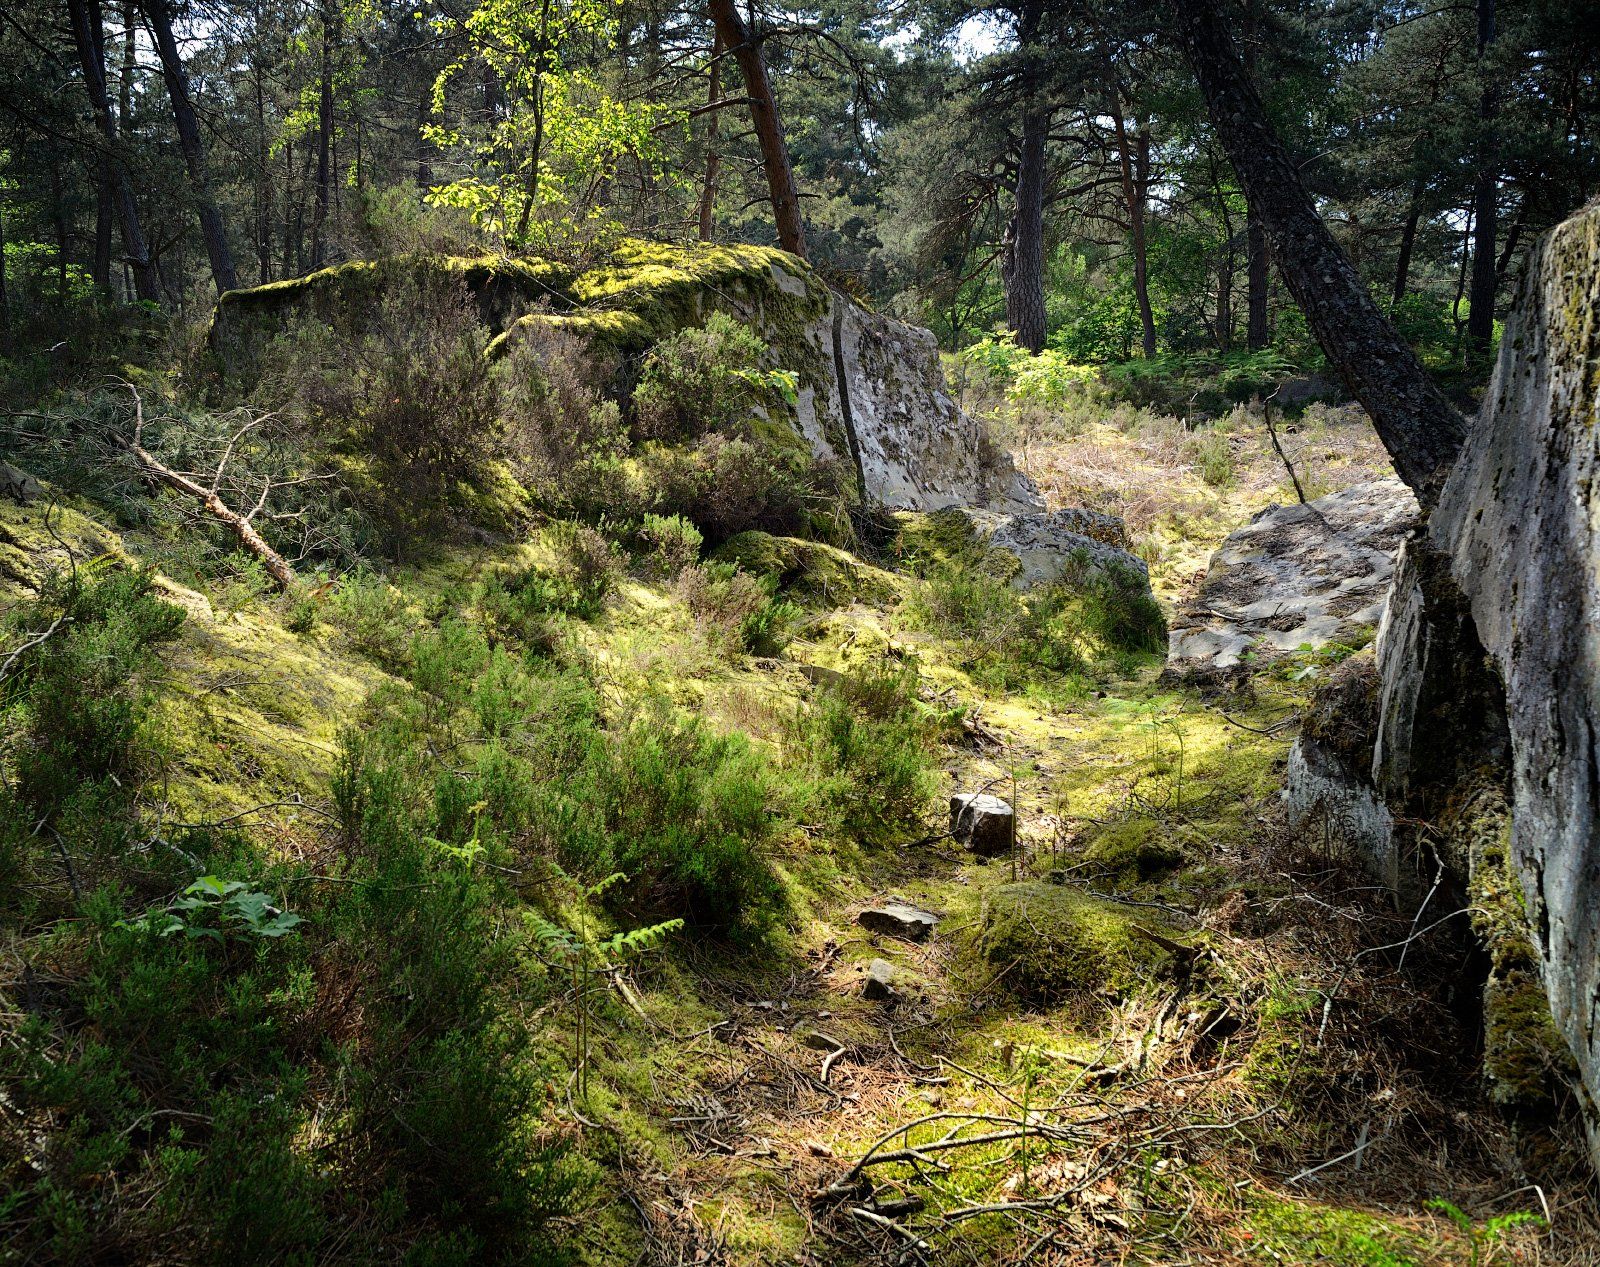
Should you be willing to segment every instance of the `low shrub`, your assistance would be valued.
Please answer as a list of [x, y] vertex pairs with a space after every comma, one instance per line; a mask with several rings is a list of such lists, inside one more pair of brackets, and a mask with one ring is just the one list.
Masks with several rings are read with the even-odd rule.
[[872, 844], [888, 844], [919, 828], [934, 792], [932, 753], [937, 726], [917, 698], [919, 675], [914, 666], [889, 664], [842, 675], [818, 691], [809, 706], [796, 715], [793, 727], [796, 751], [811, 781], [814, 810], [838, 833]]
[[748, 573], [731, 564], [713, 561], [683, 569], [674, 587], [695, 618], [712, 649], [731, 658], [744, 653], [775, 655], [789, 640], [792, 625], [800, 613], [794, 604], [776, 597], [777, 586], [775, 578]]

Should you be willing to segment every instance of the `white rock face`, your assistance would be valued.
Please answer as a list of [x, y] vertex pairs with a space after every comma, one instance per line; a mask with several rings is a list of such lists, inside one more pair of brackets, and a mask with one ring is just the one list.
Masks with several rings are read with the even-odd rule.
[[1395, 551], [1417, 522], [1417, 505], [1408, 488], [1392, 478], [1355, 486], [1305, 504], [1270, 508], [1230, 535], [1212, 558], [1199, 593], [1174, 618], [1169, 647], [1169, 666], [1178, 672], [1238, 668], [1247, 652], [1263, 657], [1334, 644], [1364, 642], [1381, 617], [1392, 573]]
[[[1504, 679], [1513, 771], [1512, 843], [1554, 1017], [1578, 1061], [1591, 1104], [1600, 1100], [1600, 386], [1594, 369], [1600, 357], [1600, 207], [1566, 221], [1541, 242], [1503, 337], [1494, 379], [1430, 526], [1432, 537], [1453, 559], [1453, 575], [1468, 597], [1480, 639]], [[1590, 1136], [1600, 1163], [1600, 1133]]]
[[1043, 502], [1032, 482], [1016, 471], [1008, 454], [994, 447], [979, 422], [963, 413], [948, 392], [933, 333], [868, 311], [845, 298], [834, 294], [830, 316], [838, 410], [849, 434], [865, 500], [885, 508], [928, 511], [958, 506], [988, 507], [998, 510], [1043, 510]]

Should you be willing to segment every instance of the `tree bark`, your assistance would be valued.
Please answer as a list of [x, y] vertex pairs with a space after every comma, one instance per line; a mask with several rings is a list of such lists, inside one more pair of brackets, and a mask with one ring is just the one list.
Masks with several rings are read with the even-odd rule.
[[1247, 73], [1230, 36], [1218, 0], [1182, 0], [1171, 7], [1171, 28], [1196, 76], [1214, 128], [1234, 166], [1250, 206], [1257, 210], [1267, 231], [1277, 267], [1328, 358], [1371, 418], [1399, 473], [1427, 509], [1432, 507], [1465, 436], [1464, 420], [1422, 368], [1414, 353], [1384, 316], [1318, 214], [1297, 169], [1268, 120], [1261, 97]]
[[9, 302], [7, 290], [7, 279], [5, 245], [4, 206], [0, 203], [0, 355], [9, 355], [12, 346]]
[[103, 53], [103, 27], [98, 0], [67, 0], [69, 19], [96, 126], [109, 150], [114, 182], [114, 201], [125, 253], [132, 268], [136, 295], [142, 301], [160, 303], [163, 297], [159, 271], [152, 260], [143, 233], [127, 168], [120, 155], [116, 124], [111, 113]]
[[1123, 198], [1128, 215], [1131, 246], [1134, 258], [1134, 283], [1141, 324], [1143, 354], [1148, 359], [1157, 353], [1157, 341], [1148, 285], [1148, 264], [1144, 209], [1148, 178], [1150, 140], [1148, 126], [1141, 126], [1137, 139], [1137, 158], [1131, 152], [1119, 94], [1113, 81], [1108, 108], [1113, 119]]
[[173, 31], [172, 14], [165, 0], [143, 0], [144, 11], [154, 37], [196, 208], [197, 215], [218, 293], [238, 289], [239, 282], [220, 213], [211, 192], [207, 175], [203, 143], [196, 114], [190, 97], [188, 81]]
[[315, 187], [315, 196], [311, 240], [311, 268], [318, 268], [323, 264], [325, 257], [324, 233], [330, 204], [331, 150], [333, 127], [333, 49], [336, 0], [323, 0]]
[[735, 0], [709, 0], [710, 15], [722, 45], [732, 52], [740, 68], [750, 106], [751, 120], [761, 149], [780, 247], [789, 252], [806, 259], [804, 230], [798, 194], [781, 123], [761, 51], [739, 13]]
[[1045, 154], [1049, 115], [1032, 109], [1022, 119], [1014, 209], [1003, 239], [1001, 265], [1007, 323], [1019, 346], [1037, 354], [1045, 345], [1046, 315], [1043, 283], [1043, 215], [1045, 180]]
[[1413, 184], [1407, 217], [1402, 228], [1391, 298], [1391, 310], [1401, 303], [1407, 292], [1409, 273], [1421, 216], [1422, 183], [1418, 181]]
[[[1497, 283], [1496, 250], [1498, 184], [1496, 175], [1497, 149], [1493, 134], [1495, 95], [1487, 79], [1481, 89], [1479, 113], [1481, 132], [1479, 140], [1478, 168], [1474, 190], [1474, 226], [1473, 262], [1467, 325], [1468, 352], [1479, 357], [1487, 356], [1492, 343], [1495, 300]], [[1478, 43], [1477, 47], [1480, 73], [1484, 73], [1483, 64], [1495, 37], [1495, 17], [1494, 0], [1477, 0]]]
[[720, 164], [720, 154], [718, 150], [720, 110], [714, 108], [721, 98], [721, 61], [724, 50], [720, 31], [714, 35], [708, 72], [706, 151], [705, 169], [698, 212], [698, 235], [700, 241], [710, 242], [713, 236], [717, 182]]
[[1247, 213], [1247, 345], [1250, 351], [1265, 349], [1270, 343], [1269, 307], [1271, 260], [1268, 234], [1259, 216], [1252, 207]]

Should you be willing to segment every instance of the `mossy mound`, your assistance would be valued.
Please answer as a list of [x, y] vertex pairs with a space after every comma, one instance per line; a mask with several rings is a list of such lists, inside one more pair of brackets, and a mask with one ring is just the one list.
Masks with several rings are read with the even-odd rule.
[[310, 318], [345, 332], [359, 327], [388, 288], [407, 283], [427, 287], [458, 283], [475, 299], [482, 320], [495, 336], [487, 347], [490, 356], [500, 355], [520, 334], [542, 323], [576, 334], [598, 352], [632, 355], [684, 326], [700, 324], [713, 309], [724, 308], [759, 317], [763, 325], [799, 326], [826, 313], [831, 301], [826, 287], [803, 261], [775, 249], [753, 246], [671, 245], [627, 239], [604, 263], [585, 269], [538, 258], [405, 255], [339, 264], [302, 277], [224, 293], [218, 301], [208, 336], [214, 367], [233, 386], [248, 386], [265, 344], [292, 320]]
[[879, 605], [893, 604], [898, 593], [893, 579], [888, 573], [868, 565], [846, 551], [821, 542], [748, 530], [724, 542], [712, 557], [736, 564], [746, 572], [775, 578], [780, 589], [791, 596], [822, 606], [835, 607], [861, 602]]
[[1127, 908], [1086, 895], [1068, 886], [1034, 882], [1020, 882], [991, 888], [984, 896], [969, 949], [988, 977], [995, 976], [1018, 995], [1044, 1003], [1097, 992], [1125, 995], [1159, 971], [1165, 952], [1133, 930], [1137, 921]]
[[1099, 831], [1086, 851], [1086, 857], [1121, 874], [1132, 874], [1141, 879], [1147, 879], [1183, 865], [1188, 859], [1188, 853], [1173, 836], [1171, 826], [1153, 818], [1130, 818], [1108, 825]]

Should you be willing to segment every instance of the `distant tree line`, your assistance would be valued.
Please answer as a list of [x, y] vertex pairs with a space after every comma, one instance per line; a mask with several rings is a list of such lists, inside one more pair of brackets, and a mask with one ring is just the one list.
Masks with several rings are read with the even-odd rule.
[[[203, 308], [219, 290], [277, 280], [390, 249], [582, 255], [621, 235], [774, 242], [806, 256], [833, 282], [929, 324], [954, 345], [1003, 325], [1028, 350], [1051, 344], [1083, 360], [1310, 345], [1306, 322], [1273, 264], [1268, 232], [1210, 118], [1179, 34], [1187, 5], [1136, 0], [834, 0], [799, 8], [721, 0], [420, 0], [15, 0], [0, 11], [0, 340], [32, 345], [117, 304]], [[1533, 238], [1600, 189], [1600, 6], [1588, 0], [1231, 0], [1217, 10], [1295, 171], [1374, 301], [1412, 343], [1458, 363], [1488, 350], [1508, 280]]]

